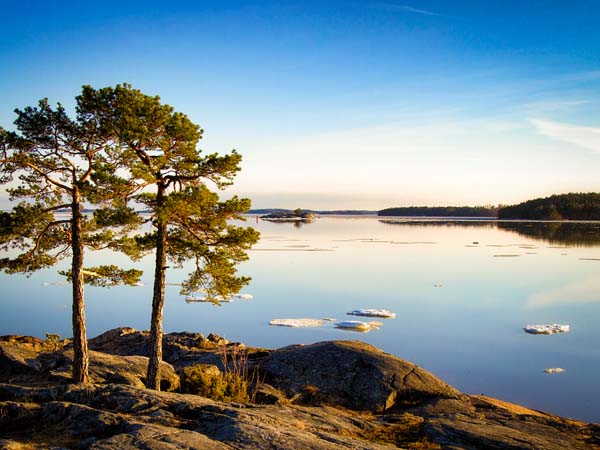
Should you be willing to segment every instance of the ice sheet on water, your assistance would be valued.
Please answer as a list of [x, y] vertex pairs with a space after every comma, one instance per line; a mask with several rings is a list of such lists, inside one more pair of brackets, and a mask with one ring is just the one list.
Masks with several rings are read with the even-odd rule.
[[224, 302], [230, 302], [235, 299], [248, 300], [253, 299], [253, 294], [239, 293], [237, 294], [231, 294], [227, 296], [223, 297], [212, 297], [204, 295], [205, 296], [189, 295], [185, 298], [187, 303], [194, 302], [203, 302], [207, 303]]
[[384, 324], [380, 322], [374, 321], [369, 322], [359, 321], [341, 321], [334, 323], [335, 327], [346, 330], [353, 331], [366, 332], [377, 329]]
[[60, 280], [62, 281], [47, 282], [43, 282], [42, 285], [43, 286], [67, 286], [71, 284], [70, 281], [64, 281]]
[[229, 296], [229, 297], [237, 299], [248, 300], [252, 299], [254, 295], [250, 294], [244, 293], [239, 293], [237, 294], [233, 294]]
[[282, 319], [273, 319], [269, 321], [269, 325], [299, 328], [302, 327], [318, 327], [323, 325], [324, 320], [320, 319], [304, 318], [284, 318]]
[[346, 313], [349, 315], [352, 315], [370, 317], [392, 318], [396, 318], [396, 314], [384, 309], [356, 309]]
[[526, 333], [533, 334], [550, 334], [565, 333], [570, 331], [570, 325], [553, 324], [551, 325], [527, 325], [523, 328]]

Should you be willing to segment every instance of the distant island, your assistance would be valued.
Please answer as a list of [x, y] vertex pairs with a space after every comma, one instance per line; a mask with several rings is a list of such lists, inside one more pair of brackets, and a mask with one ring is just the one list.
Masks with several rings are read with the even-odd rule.
[[492, 206], [441, 206], [433, 207], [412, 206], [408, 207], [396, 207], [384, 209], [378, 212], [378, 216], [393, 216], [416, 217], [484, 217], [493, 218], [497, 217], [498, 209]]
[[523, 202], [516, 205], [506, 206], [500, 207], [498, 211], [498, 219], [546, 220], [600, 220], [600, 193], [567, 193], [569, 194], [554, 195], [544, 198], [539, 198]]
[[300, 208], [296, 209], [296, 210], [288, 212], [273, 212], [269, 214], [262, 215], [261, 219], [264, 220], [276, 222], [301, 222], [308, 223], [313, 222], [316, 217], [313, 213], [301, 210]]

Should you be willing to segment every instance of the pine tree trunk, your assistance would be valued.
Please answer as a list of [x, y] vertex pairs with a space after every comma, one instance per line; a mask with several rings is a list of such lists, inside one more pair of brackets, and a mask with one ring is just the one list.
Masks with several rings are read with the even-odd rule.
[[73, 345], [74, 354], [73, 363], [73, 381], [76, 383], [85, 383], [89, 382], [89, 375], [88, 371], [89, 363], [88, 351], [86, 333], [86, 326], [84, 304], [83, 253], [83, 246], [81, 225], [82, 217], [80, 209], [80, 204], [79, 193], [75, 187], [72, 206], [71, 234], [72, 238], [72, 280], [73, 298], [72, 311]]
[[[165, 223], [159, 216], [157, 219], [157, 235], [154, 284], [151, 321], [150, 346], [150, 351], [147, 375], [146, 380], [146, 387], [150, 389], [160, 390], [160, 365], [162, 360], [163, 314], [166, 261], [166, 248], [167, 228]], [[165, 189], [163, 185], [159, 183], [157, 195], [157, 209], [161, 208], [164, 200]]]

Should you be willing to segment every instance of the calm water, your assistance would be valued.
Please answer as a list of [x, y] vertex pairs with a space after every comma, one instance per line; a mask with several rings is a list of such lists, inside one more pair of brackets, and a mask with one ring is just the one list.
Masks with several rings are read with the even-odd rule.
[[[172, 331], [214, 332], [253, 346], [278, 347], [289, 344], [336, 339], [360, 339], [424, 367], [464, 392], [484, 394], [573, 418], [600, 423], [600, 224], [583, 225], [569, 224], [410, 222], [381, 221], [373, 217], [351, 218], [328, 217], [300, 226], [248, 220], [262, 232], [262, 239], [240, 271], [253, 277], [253, 282], [243, 291], [254, 295], [253, 300], [240, 300], [218, 307], [202, 303], [186, 303], [176, 286], [168, 286], [165, 310], [165, 330]], [[70, 286], [43, 285], [61, 280], [53, 269], [27, 277], [1, 275], [0, 334], [29, 334], [42, 337], [46, 331], [70, 336]], [[143, 287], [87, 288], [88, 335], [93, 336], [117, 325], [148, 329], [151, 291], [151, 258], [135, 265], [147, 269]], [[271, 318], [354, 318], [344, 313], [354, 308], [384, 308], [394, 311], [398, 318], [385, 320], [381, 329], [364, 334], [335, 329], [330, 324], [320, 328], [296, 329], [268, 326]], [[569, 323], [573, 330], [568, 334], [534, 336], [522, 332], [524, 324]], [[89, 257], [90, 264], [108, 260], [133, 265], [120, 255], [96, 254]], [[176, 283], [184, 279], [185, 272], [168, 272], [168, 282]], [[550, 367], [563, 367], [565, 373], [549, 375], [542, 371]]]

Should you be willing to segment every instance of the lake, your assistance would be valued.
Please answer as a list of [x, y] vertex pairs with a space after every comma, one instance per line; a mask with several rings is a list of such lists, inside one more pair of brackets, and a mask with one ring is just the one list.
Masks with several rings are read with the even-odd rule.
[[[310, 343], [323, 340], [359, 339], [418, 364], [466, 393], [483, 394], [576, 419], [600, 423], [600, 224], [419, 220], [367, 217], [322, 217], [309, 224], [272, 223], [251, 217], [247, 223], [258, 228], [263, 237], [239, 271], [254, 279], [242, 292], [253, 294], [252, 300], [236, 300], [218, 307], [205, 303], [186, 303], [175, 284], [184, 279], [186, 271], [168, 271], [164, 323], [166, 331], [212, 332], [248, 345], [274, 348], [295, 343]], [[27, 334], [43, 337], [46, 331], [70, 337], [70, 286], [55, 283], [61, 280], [55, 269], [38, 272], [29, 278], [19, 275], [1, 275], [0, 334]], [[88, 254], [88, 265], [110, 262], [145, 269], [144, 287], [86, 288], [86, 300], [89, 338], [118, 325], [149, 329], [152, 274], [150, 257], [134, 264], [121, 255], [102, 253]], [[355, 308], [385, 308], [397, 313], [396, 319], [367, 319], [383, 321], [381, 328], [365, 334], [341, 330], [328, 323], [318, 328], [286, 328], [267, 325], [272, 318], [335, 318], [339, 320], [362, 319], [345, 313]], [[557, 335], [529, 335], [522, 330], [526, 324], [570, 324], [571, 332]], [[563, 367], [564, 373], [546, 374], [544, 368]]]

